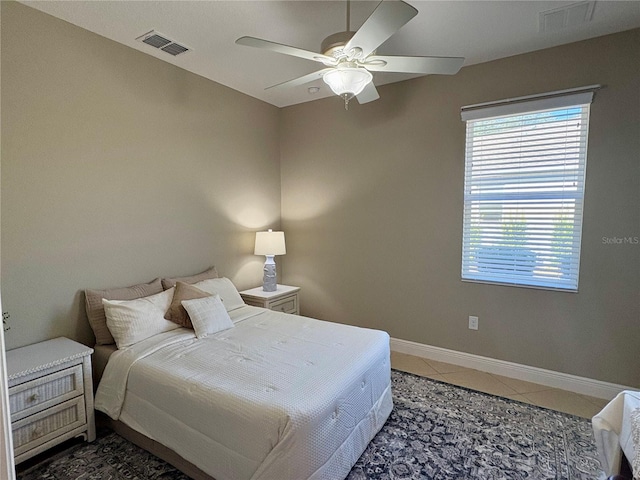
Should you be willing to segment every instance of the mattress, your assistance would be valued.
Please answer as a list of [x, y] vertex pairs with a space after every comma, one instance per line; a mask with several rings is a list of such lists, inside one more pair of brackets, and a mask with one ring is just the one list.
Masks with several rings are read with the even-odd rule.
[[217, 480], [268, 479], [288, 480], [317, 479], [337, 480], [345, 477], [371, 440], [383, 425], [392, 409], [388, 335], [384, 332], [333, 323], [246, 306], [230, 312], [235, 327], [202, 339], [196, 339], [192, 331], [181, 328], [160, 334], [111, 355], [98, 388], [95, 403], [97, 409], [167, 447]]

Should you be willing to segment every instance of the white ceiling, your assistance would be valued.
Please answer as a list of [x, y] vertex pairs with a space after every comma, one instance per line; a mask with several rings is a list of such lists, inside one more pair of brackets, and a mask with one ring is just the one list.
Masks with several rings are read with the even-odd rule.
[[[237, 38], [248, 35], [319, 52], [322, 39], [331, 34], [346, 29], [346, 2], [341, 0], [317, 1], [300, 0], [280, 1], [273, 0], [251, 1], [78, 1], [22, 1], [27, 5], [145, 53], [279, 107], [315, 100], [332, 94], [322, 80], [296, 88], [264, 91], [266, 87], [324, 68], [319, 63], [234, 44]], [[453, 0], [445, 1], [408, 0], [420, 13], [378, 49], [380, 55], [465, 56], [465, 66], [630, 29], [640, 27], [640, 1], [596, 1], [591, 22], [550, 32], [540, 33], [538, 13], [576, 3], [572, 1], [513, 0], [506, 1]], [[134, 39], [152, 30], [159, 31], [175, 41], [190, 47], [193, 51], [174, 57]], [[354, 1], [351, 5], [351, 28], [355, 31], [376, 7], [377, 1]], [[405, 80], [409, 75], [379, 73], [373, 78], [376, 85]], [[319, 93], [310, 94], [307, 89], [313, 85], [320, 87]]]

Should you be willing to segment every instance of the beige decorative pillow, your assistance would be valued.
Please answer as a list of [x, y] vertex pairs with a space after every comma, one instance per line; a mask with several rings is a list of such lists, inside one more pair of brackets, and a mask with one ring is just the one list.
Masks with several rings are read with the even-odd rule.
[[189, 300], [202, 298], [210, 296], [212, 295], [201, 290], [192, 285], [179, 281], [176, 284], [175, 290], [171, 304], [164, 318], [173, 322], [183, 327], [193, 329], [193, 326], [188, 314], [181, 302], [184, 300]]
[[114, 339], [107, 326], [105, 312], [101, 299], [116, 300], [131, 300], [156, 294], [162, 292], [163, 288], [159, 277], [151, 282], [125, 287], [100, 290], [89, 289], [85, 290], [85, 306], [88, 320], [96, 338], [96, 344], [103, 345], [107, 345], [115, 343]]
[[231, 311], [246, 305], [235, 286], [227, 277], [221, 277], [223, 278], [218, 278], [201, 281], [194, 285], [201, 290], [210, 294], [216, 294], [220, 295], [222, 301], [227, 311]]
[[235, 326], [221, 301], [220, 296], [216, 294], [211, 296], [198, 299], [188, 300], [184, 300], [182, 303], [189, 315], [193, 323], [194, 330], [197, 338], [203, 338], [214, 333], [231, 328]]
[[175, 286], [178, 281], [189, 284], [193, 284], [201, 281], [209, 279], [218, 278], [219, 276], [215, 266], [213, 266], [200, 273], [194, 275], [182, 277], [168, 278], [162, 278], [162, 286], [165, 290]]
[[132, 300], [102, 300], [105, 310], [107, 325], [119, 349], [127, 347], [158, 334], [178, 328], [178, 325], [165, 319], [164, 316], [172, 300], [174, 289], [170, 289], [157, 294]]

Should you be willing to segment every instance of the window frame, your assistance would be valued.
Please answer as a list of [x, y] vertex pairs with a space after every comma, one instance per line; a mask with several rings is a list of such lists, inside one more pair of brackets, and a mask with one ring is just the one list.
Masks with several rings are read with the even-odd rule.
[[[467, 127], [465, 139], [465, 173], [461, 276], [463, 282], [480, 283], [577, 293], [579, 282], [580, 256], [584, 215], [583, 209], [590, 113], [590, 104], [599, 85], [585, 87], [461, 107], [461, 116]], [[490, 134], [485, 138], [469, 129], [494, 122], [500, 127], [517, 133], [505, 135], [507, 152], [515, 151], [516, 143], [541, 137], [532, 125], [539, 126], [544, 133], [546, 124], [562, 123], [553, 118], [554, 113], [564, 111], [567, 116], [567, 126], [574, 110], [579, 108], [581, 114], [577, 138], [584, 143], [572, 149], [580, 152], [572, 163], [557, 153], [555, 158], [541, 159], [527, 154], [524, 147], [521, 152], [499, 155], [496, 147], [482, 147], [482, 138], [490, 144]], [[519, 193], [520, 187], [513, 187], [519, 175], [525, 179], [534, 169], [548, 175], [554, 170], [562, 172], [551, 174], [557, 182], [553, 188], [542, 180], [528, 185], [532, 193]], [[574, 198], [563, 189], [570, 178], [578, 181]], [[481, 171], [483, 167], [493, 175], [473, 175], [474, 161], [476, 170]], [[535, 146], [550, 148], [552, 140], [544, 140]], [[565, 202], [568, 214], [573, 222], [567, 225], [564, 220]], [[518, 128], [503, 122], [516, 119], [520, 122]], [[523, 118], [528, 118], [531, 125], [522, 122]], [[516, 215], [525, 215], [519, 222]], [[509, 215], [513, 215], [513, 221], [510, 225]], [[560, 233], [555, 232], [557, 221]], [[544, 193], [545, 189], [556, 193]]]

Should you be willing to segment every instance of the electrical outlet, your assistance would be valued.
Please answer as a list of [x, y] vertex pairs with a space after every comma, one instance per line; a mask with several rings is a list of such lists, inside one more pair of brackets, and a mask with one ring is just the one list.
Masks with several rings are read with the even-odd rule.
[[474, 330], [478, 330], [478, 324], [479, 320], [477, 316], [469, 316], [469, 324], [468, 328]]

